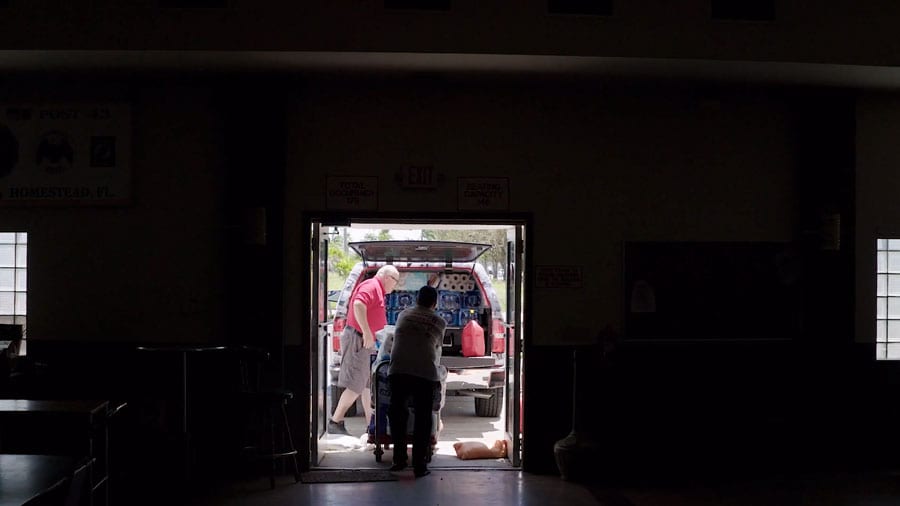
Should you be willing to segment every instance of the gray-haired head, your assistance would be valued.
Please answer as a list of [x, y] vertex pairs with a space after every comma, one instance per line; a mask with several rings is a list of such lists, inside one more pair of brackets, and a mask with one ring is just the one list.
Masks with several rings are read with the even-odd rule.
[[396, 267], [392, 265], [384, 265], [376, 272], [376, 277], [380, 279], [384, 288], [385, 293], [391, 293], [398, 285], [400, 281], [400, 274]]

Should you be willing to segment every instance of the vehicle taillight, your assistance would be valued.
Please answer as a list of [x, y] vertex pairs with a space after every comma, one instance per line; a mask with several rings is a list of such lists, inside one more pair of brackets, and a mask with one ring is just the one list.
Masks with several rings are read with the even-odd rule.
[[340, 352], [340, 336], [344, 329], [347, 321], [343, 318], [335, 318], [333, 322], [332, 333], [332, 346], [334, 352]]
[[505, 327], [502, 321], [496, 319], [492, 321], [492, 331], [493, 337], [491, 351], [493, 353], [501, 353], [505, 352]]

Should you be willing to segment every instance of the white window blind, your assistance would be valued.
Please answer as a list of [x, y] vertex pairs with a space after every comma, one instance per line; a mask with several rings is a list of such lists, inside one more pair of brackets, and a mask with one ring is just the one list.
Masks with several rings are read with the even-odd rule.
[[878, 239], [876, 248], [877, 256], [876, 283], [876, 359], [881, 360], [900, 360], [900, 240], [894, 239]]
[[26, 325], [27, 306], [27, 233], [17, 232], [0, 232], [0, 323]]

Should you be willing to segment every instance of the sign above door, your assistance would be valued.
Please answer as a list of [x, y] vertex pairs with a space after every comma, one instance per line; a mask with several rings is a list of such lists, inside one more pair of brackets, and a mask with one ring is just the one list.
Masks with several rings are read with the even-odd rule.
[[330, 210], [378, 210], [378, 178], [366, 176], [329, 176], [327, 180], [326, 197], [326, 207]]

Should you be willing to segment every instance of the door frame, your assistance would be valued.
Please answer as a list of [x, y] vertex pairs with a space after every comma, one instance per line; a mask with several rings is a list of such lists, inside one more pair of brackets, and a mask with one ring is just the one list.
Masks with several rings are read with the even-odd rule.
[[[533, 217], [531, 213], [416, 213], [415, 218], [411, 218], [409, 213], [361, 211], [357, 212], [311, 211], [303, 214], [301, 222], [302, 267], [300, 288], [302, 292], [301, 301], [303, 313], [300, 329], [306, 329], [306, 335], [300, 336], [300, 344], [309, 358], [309, 363], [295, 365], [299, 367], [307, 366], [307, 379], [308, 391], [304, 394], [310, 402], [303, 403], [305, 419], [298, 425], [308, 427], [309, 433], [299, 437], [305, 437], [309, 445], [304, 445], [306, 450], [302, 465], [306, 469], [315, 466], [312, 453], [316, 451], [321, 430], [316, 420], [319, 416], [319, 410], [329, 406], [318, 406], [319, 391], [323, 388], [315, 375], [319, 374], [321, 360], [327, 359], [319, 354], [319, 323], [312, 304], [319, 299], [313, 291], [313, 281], [319, 278], [313, 272], [313, 262], [319, 258], [312, 249], [320, 247], [318, 242], [314, 243], [313, 226], [317, 224], [324, 226], [348, 226], [352, 223], [363, 223], [380, 224], [392, 223], [408, 225], [425, 224], [455, 225], [478, 224], [493, 224], [518, 226], [523, 227], [528, 246], [523, 249], [524, 267], [518, 270], [522, 278], [520, 287], [523, 291], [522, 302], [519, 308], [521, 327], [516, 329], [516, 337], [519, 341], [517, 362], [519, 366], [519, 378], [527, 368], [527, 349], [531, 341], [532, 319], [523, 317], [530, 311], [532, 289], [531, 262], [533, 247]], [[524, 421], [520, 417], [521, 434], [525, 433]], [[522, 381], [517, 382], [519, 390], [521, 396]], [[517, 467], [521, 468], [525, 464], [521, 459]]]

